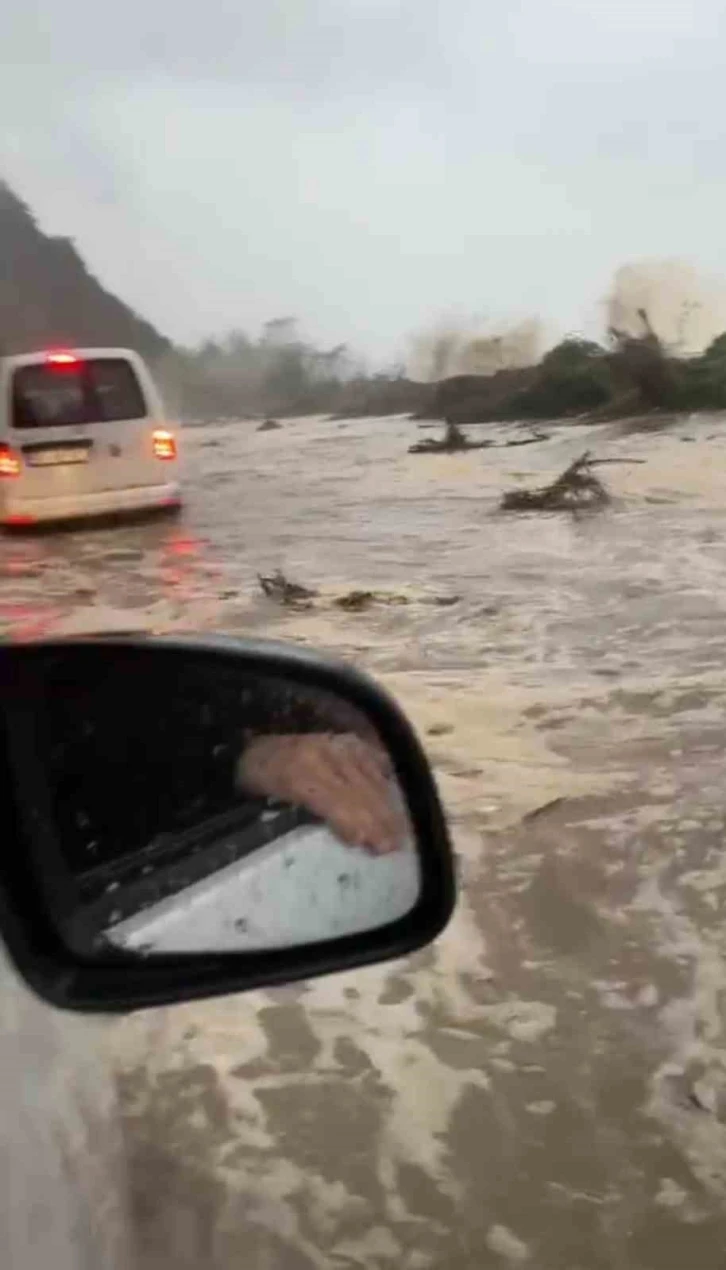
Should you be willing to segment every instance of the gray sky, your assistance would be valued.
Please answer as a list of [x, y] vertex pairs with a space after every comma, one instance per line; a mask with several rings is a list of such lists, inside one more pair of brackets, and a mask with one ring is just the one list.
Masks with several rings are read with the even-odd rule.
[[722, 0], [128, 0], [5, 0], [0, 23], [0, 171], [32, 205], [44, 230], [72, 235], [97, 275], [174, 338], [189, 341], [236, 326], [255, 331], [267, 317], [295, 313], [321, 342], [348, 341], [377, 358], [396, 355], [408, 334], [449, 312], [518, 317], [537, 314], [558, 329], [596, 329], [600, 301], [617, 264], [643, 257], [683, 257], [712, 274], [725, 274], [726, 172], [723, 120], [726, 19]]

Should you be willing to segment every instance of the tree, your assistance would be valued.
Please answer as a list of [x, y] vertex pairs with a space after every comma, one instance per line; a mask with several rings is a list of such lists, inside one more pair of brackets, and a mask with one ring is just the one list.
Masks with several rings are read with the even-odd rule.
[[606, 301], [608, 325], [629, 338], [639, 339], [648, 333], [643, 327], [642, 314], [647, 313], [651, 330], [669, 355], [684, 358], [700, 354], [726, 325], [726, 291], [718, 282], [703, 275], [684, 260], [640, 260], [624, 265], [616, 271]]
[[299, 339], [297, 327], [297, 320], [290, 315], [269, 320], [264, 324], [261, 341], [264, 346], [279, 348], [298, 343]]
[[708, 347], [703, 355], [703, 360], [709, 364], [726, 366], [726, 331], [716, 337]]
[[547, 352], [540, 363], [543, 371], [556, 371], [579, 370], [605, 357], [605, 350], [597, 343], [577, 337], [568, 337]]

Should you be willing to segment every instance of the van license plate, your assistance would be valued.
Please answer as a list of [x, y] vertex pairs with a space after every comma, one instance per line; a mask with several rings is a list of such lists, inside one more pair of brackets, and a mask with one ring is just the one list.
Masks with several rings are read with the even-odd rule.
[[85, 463], [88, 459], [88, 449], [79, 447], [73, 448], [57, 448], [37, 451], [27, 454], [27, 463], [32, 466], [48, 466]]

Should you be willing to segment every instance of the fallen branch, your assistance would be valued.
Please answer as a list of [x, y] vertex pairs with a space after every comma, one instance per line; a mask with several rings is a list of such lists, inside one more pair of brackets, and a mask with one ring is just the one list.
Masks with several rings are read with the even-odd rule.
[[606, 488], [591, 470], [591, 457], [588, 451], [577, 459], [550, 485], [531, 490], [518, 489], [504, 495], [500, 505], [502, 510], [513, 511], [575, 511], [602, 507], [610, 501], [610, 496]]
[[433, 440], [420, 442], [410, 446], [408, 452], [412, 454], [437, 453], [458, 453], [475, 450], [493, 448], [493, 443], [489, 441], [475, 442], [467, 441], [466, 445], [451, 446], [442, 441]]
[[405, 605], [409, 603], [409, 598], [405, 595], [393, 593], [384, 593], [360, 590], [355, 590], [337, 597], [333, 602], [335, 606], [347, 611], [356, 612], [364, 611], [375, 604], [390, 605]]
[[533, 431], [531, 434], [523, 438], [515, 438], [504, 442], [502, 447], [497, 448], [508, 448], [528, 445], [549, 440], [551, 434], [549, 434], [537, 431]]
[[620, 458], [614, 457], [612, 458], [591, 459], [589, 462], [591, 467], [603, 465], [634, 464], [644, 464], [648, 461], [646, 459], [625, 457]]
[[294, 607], [310, 607], [312, 599], [318, 594], [316, 591], [291, 581], [285, 577], [281, 570], [277, 570], [274, 574], [266, 576], [257, 574], [259, 584], [264, 594], [269, 598], [274, 599], [284, 605]]
[[463, 433], [459, 426], [455, 423], [447, 421], [445, 434], [443, 438], [426, 439], [409, 447], [409, 453], [417, 454], [422, 453], [456, 453], [464, 451], [488, 448], [492, 446], [493, 442], [489, 440], [478, 442], [471, 441], [467, 435]]
[[363, 591], [357, 590], [345, 594], [335, 599], [334, 603], [336, 606], [349, 611], [362, 611], [375, 603], [376, 597], [374, 593], [370, 591]]

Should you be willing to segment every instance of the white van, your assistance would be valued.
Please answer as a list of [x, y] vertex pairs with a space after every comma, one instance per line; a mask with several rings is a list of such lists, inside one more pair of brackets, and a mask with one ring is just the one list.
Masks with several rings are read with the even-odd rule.
[[142, 359], [130, 350], [99, 348], [37, 352], [0, 359], [0, 525], [16, 526], [88, 516], [180, 506], [178, 438], [165, 419], [161, 398]]

